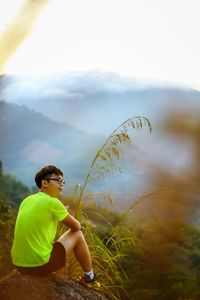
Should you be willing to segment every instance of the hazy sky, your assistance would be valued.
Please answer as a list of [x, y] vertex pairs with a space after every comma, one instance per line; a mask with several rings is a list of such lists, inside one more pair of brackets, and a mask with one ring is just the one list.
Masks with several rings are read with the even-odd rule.
[[[8, 62], [3, 71], [9, 73], [46, 73], [64, 70], [69, 71], [97, 70], [116, 72], [124, 76], [129, 76], [168, 81], [193, 87], [200, 89], [200, 42], [199, 38], [200, 20], [200, 0], [78, 0], [50, 0], [48, 5], [41, 14], [32, 32]], [[0, 31], [8, 26], [23, 0], [0, 0]]]

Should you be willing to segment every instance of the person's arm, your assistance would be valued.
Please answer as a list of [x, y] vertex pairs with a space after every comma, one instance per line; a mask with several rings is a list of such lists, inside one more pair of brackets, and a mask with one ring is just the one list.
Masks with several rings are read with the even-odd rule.
[[81, 230], [81, 225], [79, 221], [75, 219], [72, 215], [68, 214], [66, 218], [61, 222], [68, 227], [73, 231], [77, 231]]

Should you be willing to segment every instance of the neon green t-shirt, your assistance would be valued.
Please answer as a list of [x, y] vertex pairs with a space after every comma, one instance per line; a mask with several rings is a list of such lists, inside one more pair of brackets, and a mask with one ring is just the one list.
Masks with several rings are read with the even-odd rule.
[[25, 199], [23, 201], [20, 206], [15, 226], [14, 237], [11, 253], [13, 264], [17, 266], [29, 267], [40, 266], [48, 262], [49, 260], [53, 245], [57, 230], [58, 223], [63, 220], [68, 214], [68, 212], [62, 203], [56, 198], [54, 198], [40, 191], [39, 193], [29, 196]]

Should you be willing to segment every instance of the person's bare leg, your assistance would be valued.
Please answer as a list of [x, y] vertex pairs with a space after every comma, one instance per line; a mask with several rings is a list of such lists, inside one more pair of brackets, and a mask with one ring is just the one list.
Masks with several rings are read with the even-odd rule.
[[84, 272], [90, 272], [92, 269], [92, 264], [89, 250], [87, 244], [83, 235], [81, 231], [76, 231], [74, 232], [70, 230], [69, 230], [63, 234], [57, 241], [61, 243], [64, 247], [66, 251], [66, 257], [72, 250], [77, 260], [80, 264]]

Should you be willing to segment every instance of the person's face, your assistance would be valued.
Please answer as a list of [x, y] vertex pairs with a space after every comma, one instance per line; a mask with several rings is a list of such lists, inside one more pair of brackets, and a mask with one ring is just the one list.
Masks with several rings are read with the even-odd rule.
[[42, 180], [42, 184], [41, 191], [42, 191], [49, 195], [53, 197], [57, 197], [61, 194], [63, 190], [64, 184], [65, 183], [62, 176], [60, 175], [52, 174], [47, 177], [47, 178]]

